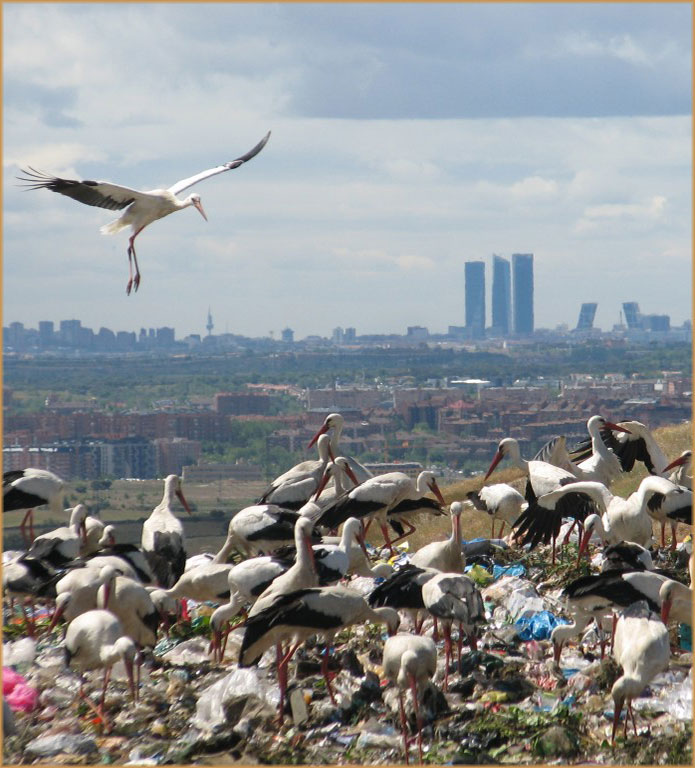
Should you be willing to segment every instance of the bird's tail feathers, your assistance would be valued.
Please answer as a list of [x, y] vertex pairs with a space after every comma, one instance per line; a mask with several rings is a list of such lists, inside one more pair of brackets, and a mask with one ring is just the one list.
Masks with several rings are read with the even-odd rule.
[[129, 226], [123, 222], [122, 218], [118, 218], [102, 226], [100, 229], [101, 234], [114, 234]]

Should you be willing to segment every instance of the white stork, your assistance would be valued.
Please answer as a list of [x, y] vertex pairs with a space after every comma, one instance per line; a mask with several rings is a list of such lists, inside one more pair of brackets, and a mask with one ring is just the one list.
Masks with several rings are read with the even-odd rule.
[[662, 474], [665, 475], [668, 471], [673, 470], [669, 476], [668, 479], [675, 484], [692, 490], [692, 450], [685, 450], [673, 461], [665, 467]]
[[600, 573], [581, 577], [566, 585], [561, 595], [573, 617], [573, 622], [568, 625], [560, 625], [553, 630], [551, 637], [554, 648], [555, 661], [559, 661], [563, 643], [569, 638], [579, 634], [594, 618], [598, 621], [616, 611], [629, 606], [644, 599], [652, 611], [660, 611], [660, 590], [663, 583], [668, 580], [668, 576], [650, 571], [638, 571], [632, 572], [609, 570]]
[[322, 435], [317, 442], [318, 460], [310, 460], [301, 462], [275, 479], [259, 499], [257, 504], [274, 504], [282, 508], [296, 510], [308, 501], [316, 491], [320, 483], [329, 460], [336, 460], [331, 450], [330, 439], [327, 435]]
[[143, 524], [141, 543], [159, 586], [165, 588], [171, 587], [184, 571], [186, 558], [184, 530], [182, 524], [173, 511], [174, 497], [178, 498], [189, 515], [192, 514], [181, 488], [181, 480], [177, 475], [171, 474], [164, 479], [164, 492], [162, 500]]
[[[81, 671], [79, 695], [101, 719], [108, 733], [110, 728], [104, 712], [105, 695], [112, 665], [121, 659], [125, 663], [131, 695], [134, 701], [137, 695], [133, 674], [133, 663], [136, 653], [135, 643], [125, 635], [120, 621], [110, 611], [100, 610], [91, 610], [77, 617], [68, 626], [65, 639], [65, 656], [67, 665], [74, 663]], [[82, 671], [105, 668], [100, 706], [95, 707], [83, 692]]]
[[661, 617], [664, 624], [668, 624], [669, 620], [687, 624], [692, 627], [693, 593], [692, 589], [681, 583], [673, 580], [667, 580], [660, 586], [659, 596], [661, 600]]
[[[431, 490], [441, 503], [445, 503], [433, 473], [425, 470], [419, 474], [416, 482], [403, 472], [391, 472], [368, 479], [345, 494], [323, 510], [316, 521], [316, 525], [335, 529], [349, 517], [354, 517], [361, 520], [374, 518], [378, 521], [387, 546], [393, 551], [386, 522], [388, 511], [405, 499], [419, 499]], [[319, 487], [319, 494], [326, 476]]]
[[[312, 438], [308, 445], [309, 448], [318, 440], [320, 436], [330, 432], [330, 443], [333, 456], [344, 455], [339, 449], [339, 444], [344, 425], [344, 417], [338, 413], [330, 413], [324, 420], [322, 425]], [[359, 484], [374, 476], [371, 472], [352, 456], [345, 456]]]
[[40, 535], [35, 538], [27, 553], [27, 557], [41, 559], [55, 566], [63, 566], [78, 557], [81, 548], [85, 540], [85, 520], [87, 516], [87, 508], [80, 504], [70, 510], [70, 518], [69, 525], [61, 527]]
[[427, 582], [441, 573], [433, 568], [422, 568], [409, 564], [396, 571], [383, 582], [375, 587], [368, 597], [369, 604], [375, 607], [385, 606], [404, 611], [411, 616], [415, 633], [420, 634], [424, 620], [424, 616], [420, 621], [419, 612], [426, 610], [421, 589]]
[[419, 549], [411, 556], [410, 561], [414, 566], [424, 568], [431, 568], [441, 571], [463, 573], [466, 561], [462, 550], [460, 520], [463, 506], [460, 501], [455, 501], [450, 505], [451, 527], [451, 534], [449, 538], [443, 541], [430, 542]]
[[495, 538], [495, 520], [501, 519], [501, 524], [496, 537], [501, 538], [505, 524], [513, 525], [520, 515], [524, 506], [524, 498], [516, 489], [505, 483], [497, 483], [489, 486], [485, 486], [478, 491], [471, 491], [466, 494], [468, 501], [476, 508], [489, 514], [492, 520], [491, 538]]
[[623, 669], [623, 674], [614, 684], [611, 691], [614, 703], [614, 714], [612, 732], [612, 739], [614, 743], [617, 728], [623, 706], [627, 701], [627, 713], [625, 718], [624, 737], [627, 737], [628, 714], [632, 719], [635, 736], [637, 732], [634, 714], [632, 710], [632, 700], [639, 695], [651, 680], [659, 673], [667, 669], [671, 656], [668, 631], [657, 615], [653, 613], [645, 604], [640, 602], [624, 610], [618, 620], [614, 634], [613, 656]]
[[123, 633], [132, 639], [138, 648], [153, 647], [156, 643], [156, 637], [160, 616], [152, 601], [149, 591], [142, 585], [127, 577], [115, 576], [99, 586], [97, 593], [97, 608], [111, 611], [120, 621], [123, 628]]
[[[110, 562], [120, 574], [140, 581], [144, 584], [153, 584], [155, 580], [155, 575], [151, 567], [146, 552], [141, 548], [133, 544], [119, 543], [116, 539], [116, 528], [112, 525], [106, 525], [99, 543], [100, 548], [97, 553], [87, 560], [87, 565], [93, 567], [95, 562], [100, 563]], [[103, 558], [111, 558], [108, 562]]]
[[107, 565], [100, 569], [90, 568], [84, 568], [72, 570], [56, 583], [56, 600], [55, 607], [51, 621], [47, 631], [52, 631], [60, 618], [64, 618], [67, 624], [83, 613], [97, 608], [97, 596], [99, 588], [103, 585], [112, 583], [118, 574], [111, 566]]
[[[39, 506], [48, 505], [53, 515], [60, 516], [62, 509], [62, 496], [64, 488], [64, 481], [52, 472], [36, 468], [27, 468], [20, 470], [11, 470], [3, 473], [3, 512], [27, 510], [19, 526], [23, 537], [26, 542], [31, 543], [34, 537], [33, 524], [33, 509]], [[25, 528], [29, 521], [29, 536], [27, 537]]]
[[262, 611], [250, 614], [246, 624], [239, 657], [239, 666], [244, 667], [257, 663], [265, 650], [285, 640], [290, 640], [291, 646], [278, 665], [278, 673], [280, 688], [280, 718], [282, 719], [287, 683], [287, 665], [298, 648], [308, 637], [317, 634], [323, 636], [326, 646], [322, 663], [322, 670], [331, 699], [335, 704], [335, 698], [328, 673], [328, 649], [335, 634], [342, 628], [367, 621], [385, 623], [391, 633], [396, 631], [400, 622], [397, 612], [390, 608], [372, 608], [358, 592], [339, 586], [304, 589], [284, 593]]
[[[525, 496], [528, 505], [516, 522], [516, 537], [524, 535], [529, 527], [536, 532], [532, 537], [529, 533], [523, 539], [524, 544], [531, 543], [532, 548], [542, 541], [546, 544], [552, 542], [552, 562], [555, 563], [555, 544], [560, 526], [557, 520], [549, 518], [546, 510], [538, 506], [537, 501], [539, 497], [566, 485], [578, 482], [577, 478], [570, 472], [543, 461], [534, 460], [528, 461], [521, 457], [518, 441], [513, 438], [505, 438], [500, 443], [484, 479], [485, 482], [499, 463], [505, 456], [509, 456], [512, 463], [523, 471], [527, 476]], [[581, 521], [592, 509], [577, 510], [575, 517]]]
[[462, 637], [465, 632], [474, 651], [477, 647], [476, 625], [485, 620], [484, 604], [479, 591], [472, 580], [467, 576], [457, 572], [449, 573], [444, 572], [428, 580], [422, 587], [422, 597], [426, 610], [442, 623], [445, 643], [445, 670], [444, 691], [448, 689], [449, 668], [451, 657], [451, 629], [453, 622], [457, 621], [459, 626], [457, 654], [458, 666], [460, 670], [461, 659]]
[[398, 688], [400, 717], [404, 744], [405, 762], [409, 765], [409, 743], [403, 696], [403, 690], [410, 687], [418, 730], [418, 747], [420, 763], [422, 763], [422, 719], [420, 713], [420, 705], [425, 685], [436, 673], [437, 655], [435, 645], [431, 638], [404, 634], [398, 634], [388, 638], [384, 644], [383, 657], [384, 676]]
[[285, 509], [273, 504], [257, 504], [242, 509], [233, 516], [229, 523], [228, 530], [228, 535], [234, 543], [235, 548], [242, 554], [247, 556], [262, 552], [272, 551], [281, 546], [289, 544], [294, 540], [294, 529], [299, 516], [298, 511]]
[[[167, 189], [156, 189], [148, 191], [140, 191], [109, 182], [101, 181], [63, 179], [31, 168], [22, 170], [24, 177], [17, 177], [20, 181], [27, 182], [26, 187], [30, 189], [48, 189], [88, 205], [113, 210], [127, 209], [120, 218], [102, 227], [101, 234], [113, 234], [129, 226], [132, 231], [128, 246], [129, 278], [126, 291], [129, 295], [132, 287], [137, 291], [141, 279], [134, 247], [134, 239], [149, 224], [174, 212], [192, 206], [207, 220], [199, 194], [192, 193], [182, 200], [176, 196], [195, 184], [213, 176], [236, 168], [251, 159], [263, 149], [270, 137], [269, 133], [250, 151], [234, 160], [201, 172], [177, 182]], [[133, 262], [135, 271], [133, 275]]]

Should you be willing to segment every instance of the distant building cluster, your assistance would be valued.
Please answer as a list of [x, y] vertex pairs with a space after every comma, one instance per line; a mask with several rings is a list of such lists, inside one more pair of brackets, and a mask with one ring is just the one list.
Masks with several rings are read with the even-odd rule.
[[492, 312], [491, 325], [486, 329], [486, 307], [485, 262], [479, 260], [464, 262], [465, 310], [465, 335], [471, 339], [481, 339], [488, 335], [493, 337], [530, 336], [534, 331], [534, 293], [533, 254], [513, 253], [512, 262], [498, 255], [493, 255], [492, 274]]

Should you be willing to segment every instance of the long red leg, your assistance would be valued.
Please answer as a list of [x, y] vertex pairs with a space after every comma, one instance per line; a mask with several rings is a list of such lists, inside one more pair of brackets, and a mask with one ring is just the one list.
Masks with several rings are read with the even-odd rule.
[[662, 521], [660, 525], [661, 529], [661, 548], [665, 547], [666, 542], [665, 541], [665, 521]]
[[505, 520], [502, 520], [500, 529], [499, 530], [497, 536], [497, 538], [501, 538], [506, 522], [505, 524]]
[[406, 538], [411, 535], [416, 531], [416, 527], [407, 521], [403, 521], [404, 525], [408, 526], [408, 530], [406, 531], [400, 536], [390, 541], [394, 544]]
[[322, 673], [325, 679], [326, 685], [331, 701], [334, 705], [338, 705], [331, 685], [330, 679], [330, 675], [328, 667], [328, 657], [329, 647], [327, 644], [324, 650], [321, 667]]
[[403, 693], [399, 689], [398, 699], [399, 697], [399, 705], [401, 724], [404, 745], [405, 761], [406, 765], [409, 765], [409, 745], [407, 733], [407, 724], [404, 707], [403, 698]]
[[420, 764], [422, 764], [422, 721], [419, 708], [416, 681], [414, 675], [410, 674], [410, 686], [413, 698], [415, 712], [418, 731], [418, 751]]
[[449, 668], [451, 660], [451, 623], [447, 621], [443, 627], [445, 647], [445, 667], [444, 692], [448, 691]]

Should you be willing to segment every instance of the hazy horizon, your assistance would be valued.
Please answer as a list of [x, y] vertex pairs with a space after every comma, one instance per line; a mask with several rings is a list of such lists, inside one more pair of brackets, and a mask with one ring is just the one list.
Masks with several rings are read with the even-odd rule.
[[[692, 7], [681, 3], [554, 4], [86, 4], [24, 4], [4, 5], [4, 325], [16, 320], [34, 329], [40, 320], [80, 319], [86, 327], [136, 331], [143, 327], [175, 327], [177, 338], [203, 332], [209, 306], [218, 333], [264, 336], [291, 326], [297, 338], [328, 334], [335, 326], [355, 327], [358, 334], [403, 333], [408, 325], [425, 325], [433, 334], [464, 323], [464, 261], [485, 260], [489, 326], [492, 254], [534, 253], [536, 327], [575, 326], [581, 302], [599, 302], [594, 325], [609, 330], [618, 320], [622, 302], [637, 301], [643, 314], [669, 314], [673, 326], [691, 318], [691, 53]], [[140, 189], [154, 189], [231, 159], [251, 148], [270, 129], [269, 145], [247, 165], [196, 185], [209, 220], [185, 210], [153, 224], [136, 241], [143, 282], [138, 293], [127, 298], [127, 234], [103, 237], [98, 229], [116, 215], [49, 192], [20, 190], [14, 177], [28, 165], [69, 178], [102, 179]]]

